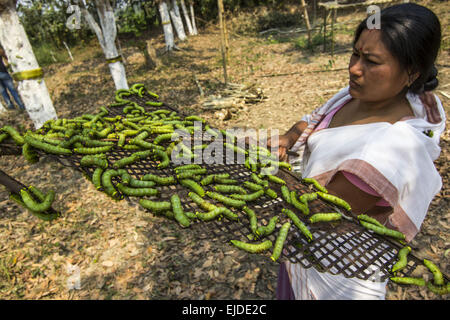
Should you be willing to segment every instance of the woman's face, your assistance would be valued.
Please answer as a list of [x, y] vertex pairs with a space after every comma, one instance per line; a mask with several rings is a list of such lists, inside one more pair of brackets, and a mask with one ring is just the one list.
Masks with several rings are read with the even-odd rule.
[[362, 32], [353, 49], [353, 53], [350, 60], [349, 67], [349, 74], [350, 78], [349, 83], [350, 88], [349, 92], [353, 98], [369, 102], [373, 102], [382, 101], [397, 96], [409, 82], [409, 77], [407, 71], [401, 68], [396, 58], [393, 57], [381, 41], [381, 33], [378, 29], [366, 30]]

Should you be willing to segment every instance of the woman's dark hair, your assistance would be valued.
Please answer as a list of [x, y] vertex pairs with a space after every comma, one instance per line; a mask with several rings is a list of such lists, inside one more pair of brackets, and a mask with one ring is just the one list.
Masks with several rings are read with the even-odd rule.
[[[419, 72], [419, 77], [413, 82], [409, 88], [413, 93], [420, 93], [424, 91], [430, 91], [438, 87], [437, 70], [434, 64], [437, 57], [441, 41], [441, 25], [436, 15], [430, 10], [425, 7], [412, 3], [404, 3], [382, 9], [380, 13], [380, 24], [381, 38], [383, 43], [390, 52], [399, 62], [401, 67], [408, 70], [409, 76]], [[367, 18], [358, 25], [355, 35], [353, 45], [357, 42], [363, 30], [367, 29]]]

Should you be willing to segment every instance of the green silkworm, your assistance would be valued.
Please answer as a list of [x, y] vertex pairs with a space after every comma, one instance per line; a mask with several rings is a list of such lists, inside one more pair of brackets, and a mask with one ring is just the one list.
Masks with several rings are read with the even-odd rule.
[[296, 208], [306, 215], [309, 215], [310, 211], [308, 205], [303, 202], [298, 201], [296, 191], [292, 190], [290, 193], [291, 204]]
[[191, 220], [198, 219], [198, 217], [194, 212], [186, 211], [184, 213], [186, 216], [187, 217]]
[[216, 207], [210, 211], [204, 212], [196, 212], [196, 215], [200, 220], [205, 221], [210, 221], [217, 218], [217, 217], [221, 215], [221, 211], [219, 208], [221, 207]]
[[148, 157], [153, 154], [153, 151], [151, 150], [146, 150], [142, 151], [134, 152], [133, 155], [134, 156], [138, 158], [140, 160], [144, 159]]
[[282, 179], [276, 176], [272, 175], [268, 174], [270, 175], [266, 175], [268, 180], [275, 183], [284, 185], [285, 184], [287, 183]]
[[282, 185], [281, 187], [281, 191], [283, 199], [288, 203], [290, 204], [292, 203], [291, 198], [290, 192], [288, 187], [286, 185]]
[[433, 283], [438, 286], [444, 285], [444, 280], [443, 275], [438, 266], [429, 260], [425, 259], [423, 259], [423, 262], [426, 267], [433, 273]]
[[55, 219], [60, 216], [60, 212], [54, 212], [50, 213], [46, 212], [37, 212], [32, 210], [28, 208], [22, 200], [22, 199], [19, 195], [11, 193], [10, 195], [10, 199], [14, 201], [21, 206], [25, 208], [33, 215], [44, 221], [51, 221]]
[[450, 283], [447, 283], [447, 285], [437, 286], [432, 283], [433, 282], [428, 281], [426, 284], [427, 288], [434, 293], [440, 295], [445, 295], [449, 293], [450, 291]]
[[131, 178], [129, 182], [130, 187], [139, 188], [149, 188], [155, 186], [156, 183], [154, 181], [148, 180], [149, 181], [134, 179], [136, 178]]
[[377, 220], [376, 219], [369, 216], [365, 214], [361, 214], [357, 216], [357, 218], [358, 220], [367, 222], [373, 224], [382, 228], [386, 227], [383, 225]]
[[235, 153], [239, 153], [244, 155], [248, 155], [248, 152], [245, 150], [235, 145], [225, 142], [222, 144], [227, 148], [234, 151]]
[[260, 243], [250, 243], [244, 242], [237, 240], [230, 240], [231, 244], [242, 250], [246, 251], [250, 253], [260, 253], [265, 251], [273, 247], [272, 241], [268, 240], [265, 241]]
[[336, 196], [322, 192], [318, 191], [317, 194], [319, 196], [323, 199], [339, 206], [342, 207], [348, 211], [351, 211], [351, 206], [344, 200]]
[[426, 283], [424, 279], [422, 278], [404, 277], [390, 277], [390, 280], [396, 283], [400, 284], [404, 284], [421, 286], [425, 286]]
[[205, 120], [198, 116], [192, 115], [190, 116], [188, 116], [184, 118], [184, 120], [191, 121], [200, 121], [204, 123], [205, 123]]
[[308, 240], [308, 242], [312, 241], [313, 239], [312, 233], [309, 230], [306, 226], [298, 217], [294, 212], [288, 209], [284, 208], [282, 210], [283, 214], [284, 213], [291, 219], [294, 224], [305, 236]]
[[398, 251], [398, 260], [394, 265], [391, 271], [393, 273], [406, 267], [407, 263], [407, 255], [411, 252], [411, 248], [412, 247], [406, 246], [404, 247]]
[[199, 195], [193, 192], [189, 192], [188, 195], [198, 206], [204, 210], [208, 211], [212, 211], [216, 206], [200, 197]]
[[219, 185], [215, 185], [214, 188], [217, 192], [224, 193], [232, 193], [247, 194], [246, 190], [239, 186], [232, 185], [228, 185], [218, 184]]
[[340, 220], [342, 217], [343, 216], [339, 213], [317, 213], [313, 215], [312, 215], [309, 220], [311, 223], [324, 222], [331, 222]]
[[215, 182], [219, 183], [220, 184], [225, 184], [229, 185], [232, 184], [236, 184], [237, 182], [237, 180], [228, 178], [215, 177], [217, 178], [214, 178]]
[[174, 215], [175, 220], [177, 220], [180, 225], [184, 227], [189, 227], [191, 223], [189, 219], [184, 213], [180, 198], [179, 198], [178, 194], [173, 194], [170, 199], [171, 204]]
[[25, 135], [24, 139], [26, 143], [30, 145], [35, 148], [40, 149], [48, 153], [60, 155], [68, 155], [73, 153], [70, 149], [64, 148], [57, 146], [41, 141], [34, 138], [29, 135]]
[[241, 208], [246, 205], [245, 201], [233, 199], [222, 195], [218, 193], [214, 192], [207, 191], [206, 194], [206, 195], [212, 199], [216, 200], [228, 206], [236, 208]]
[[163, 102], [158, 102], [148, 101], [144, 103], [147, 105], [158, 107], [163, 105]]
[[256, 235], [257, 225], [257, 218], [255, 212], [251, 209], [246, 206], [244, 206], [242, 210], [246, 213], [249, 219], [250, 227], [251, 230], [254, 235]]
[[159, 192], [157, 189], [149, 188], [135, 188], [126, 186], [121, 183], [118, 183], [116, 187], [118, 188], [120, 192], [129, 196], [141, 197], [146, 196], [155, 196], [159, 194]]
[[316, 188], [318, 190], [324, 193], [328, 193], [328, 190], [317, 181], [316, 179], [312, 178], [303, 178], [303, 182], [310, 184], [313, 184]]
[[138, 159], [139, 158], [134, 155], [130, 155], [132, 156], [125, 157], [114, 162], [112, 166], [113, 168], [118, 169], [122, 168], [133, 163], [137, 161]]
[[177, 179], [187, 179], [191, 178], [196, 175], [201, 175], [206, 173], [207, 171], [207, 169], [203, 168], [200, 169], [186, 170], [180, 172], [176, 174]]
[[397, 239], [404, 240], [406, 238], [404, 234], [398, 231], [386, 228], [387, 227], [380, 227], [376, 225], [363, 221], [360, 220], [360, 224], [364, 226], [366, 228], [373, 231], [378, 234], [383, 235], [389, 236]]
[[40, 160], [39, 159], [38, 155], [28, 143], [24, 143], [22, 146], [22, 154], [27, 161], [31, 163], [36, 163]]
[[80, 161], [80, 165], [82, 166], [93, 167], [91, 166], [99, 167], [103, 169], [106, 169], [108, 166], [108, 162], [107, 160], [94, 155], [86, 155], [82, 157]]
[[302, 194], [299, 198], [299, 200], [307, 205], [308, 202], [317, 199], [317, 193], [313, 192], [314, 193], [308, 193]]
[[160, 163], [157, 166], [158, 169], [162, 169], [168, 167], [170, 163], [170, 161], [169, 157], [166, 153], [166, 152], [161, 150], [155, 149], [154, 152], [159, 158], [160, 159]]
[[94, 154], [105, 153], [111, 149], [113, 147], [111, 146], [103, 146], [101, 147], [84, 147], [74, 148], [73, 151], [77, 153], [84, 154], [89, 154], [93, 155]]
[[101, 180], [103, 188], [106, 194], [116, 199], [120, 197], [120, 196], [111, 181], [112, 177], [120, 175], [118, 171], [114, 169], [107, 169], [102, 175]]
[[226, 217], [231, 220], [236, 221], [238, 220], [238, 215], [229, 209], [225, 207], [219, 206], [215, 208], [211, 211], [218, 211], [220, 216], [221, 215], [222, 215]]
[[102, 167], [97, 167], [94, 171], [92, 177], [92, 181], [96, 189], [100, 189], [102, 186], [101, 178], [103, 173], [104, 169], [100, 168]]
[[225, 173], [221, 174], [213, 174], [209, 175], [202, 179], [200, 183], [204, 186], [208, 185], [214, 182], [217, 182], [217, 179], [224, 179], [229, 178], [230, 175], [228, 173]]
[[291, 224], [290, 222], [285, 222], [280, 229], [278, 236], [275, 242], [274, 249], [271, 258], [274, 262], [277, 261], [280, 256], [282, 252], [283, 247], [287, 237]]
[[167, 133], [165, 134], [161, 134], [156, 137], [153, 141], [153, 143], [158, 144], [160, 144], [162, 142], [175, 139], [179, 135], [176, 133]]
[[198, 169], [202, 169], [202, 167], [200, 165], [196, 164], [188, 164], [180, 166], [179, 166], [175, 168], [174, 169], [176, 173], [183, 171], [190, 170]]
[[231, 193], [230, 198], [238, 200], [249, 201], [254, 201], [258, 199], [263, 195], [264, 195], [264, 190], [260, 190], [249, 194], [232, 194]]
[[16, 129], [11, 126], [7, 125], [1, 128], [1, 132], [2, 131], [8, 134], [14, 141], [17, 145], [21, 146], [25, 143], [25, 139], [24, 138]]
[[255, 234], [259, 237], [263, 237], [271, 234], [275, 229], [277, 222], [278, 224], [279, 218], [278, 216], [275, 216], [271, 218], [266, 226], [259, 226], [256, 231]]
[[196, 181], [189, 179], [182, 179], [181, 181], [180, 179], [180, 184], [188, 188], [199, 195], [199, 196], [203, 197], [205, 196], [205, 192], [201, 185], [196, 182]]
[[269, 188], [268, 188], [264, 190], [264, 193], [268, 196], [273, 199], [276, 199], [278, 196], [278, 194], [273, 190]]
[[264, 180], [260, 178], [254, 173], [251, 174], [251, 180], [252, 178], [254, 182], [266, 188], [268, 188], [269, 184], [270, 183], [266, 180]]
[[243, 186], [253, 191], [255, 191], [264, 190], [264, 187], [258, 184], [248, 181], [244, 181]]
[[55, 193], [53, 190], [49, 190], [44, 199], [39, 202], [35, 201], [31, 195], [30, 195], [26, 189], [20, 189], [20, 194], [22, 198], [22, 200], [28, 209], [35, 212], [42, 212], [46, 211], [50, 209], [55, 197]]
[[170, 210], [172, 206], [171, 203], [172, 202], [164, 201], [153, 201], [146, 199], [140, 199], [139, 202], [140, 205], [145, 208], [148, 209], [153, 212], [156, 213], [163, 211]]
[[146, 174], [140, 179], [143, 180], [148, 180], [153, 181], [157, 184], [160, 185], [167, 185], [176, 184], [176, 180], [173, 176], [163, 177], [152, 174]]

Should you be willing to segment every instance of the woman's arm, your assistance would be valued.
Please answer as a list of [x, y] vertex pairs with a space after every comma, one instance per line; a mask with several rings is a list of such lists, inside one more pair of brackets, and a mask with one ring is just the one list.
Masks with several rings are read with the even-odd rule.
[[275, 142], [277, 139], [270, 137], [267, 142], [267, 148], [278, 148], [278, 156], [281, 161], [287, 160], [287, 156], [286, 151], [290, 149], [295, 143], [301, 135], [306, 128], [308, 123], [304, 121], [300, 121], [296, 123], [283, 135], [278, 136], [278, 143]]

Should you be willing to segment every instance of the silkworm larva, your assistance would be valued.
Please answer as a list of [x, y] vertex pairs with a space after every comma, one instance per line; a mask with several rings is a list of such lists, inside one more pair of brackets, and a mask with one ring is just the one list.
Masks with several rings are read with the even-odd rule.
[[248, 243], [237, 240], [230, 240], [231, 244], [232, 244], [238, 248], [248, 252], [251, 253], [260, 253], [265, 251], [273, 247], [272, 241], [268, 240], [265, 241], [260, 243]]
[[289, 217], [297, 228], [305, 235], [309, 242], [313, 240], [313, 237], [311, 233], [304, 223], [302, 222], [294, 212], [288, 209], [283, 208], [282, 211], [284, 213]]
[[39, 158], [37, 154], [33, 149], [28, 143], [24, 143], [22, 146], [22, 153], [24, 157], [27, 161], [31, 163], [35, 163], [39, 161]]
[[138, 188], [128, 187], [122, 184], [123, 183], [119, 183], [118, 182], [117, 187], [122, 193], [127, 195], [130, 196], [140, 197], [147, 196], [155, 196], [159, 194], [159, 192], [157, 189], [149, 188]]
[[275, 199], [278, 197], [278, 194], [273, 190], [269, 188], [268, 188], [264, 190], [265, 194], [270, 197], [270, 198]]
[[324, 193], [328, 193], [328, 190], [317, 181], [316, 179], [312, 178], [303, 178], [303, 182], [310, 184], [312, 184], [320, 191]]
[[248, 152], [245, 150], [235, 145], [228, 143], [224, 142], [223, 145], [228, 148], [232, 150], [237, 153], [243, 154], [244, 155], [248, 155]]
[[390, 280], [396, 283], [400, 284], [404, 284], [421, 286], [425, 286], [426, 283], [424, 279], [422, 278], [404, 277], [390, 277]]
[[404, 247], [398, 251], [398, 260], [393, 267], [391, 271], [393, 273], [406, 267], [407, 263], [407, 256], [411, 251], [411, 247], [407, 246]]
[[264, 190], [264, 187], [258, 184], [248, 181], [244, 181], [243, 186], [253, 191], [255, 191]]
[[188, 116], [184, 118], [184, 120], [191, 121], [202, 121], [200, 122], [205, 123], [205, 120], [197, 116], [193, 115], [189, 116]]
[[114, 162], [112, 166], [113, 168], [117, 169], [122, 168], [133, 163], [137, 161], [138, 159], [139, 158], [134, 155], [130, 155], [132, 156], [125, 157]]
[[232, 193], [247, 194], [246, 190], [239, 186], [231, 185], [227, 185], [217, 184], [219, 185], [215, 185], [214, 187], [217, 192], [224, 193]]
[[445, 295], [449, 293], [450, 291], [450, 283], [447, 283], [447, 285], [437, 286], [432, 283], [433, 282], [428, 281], [426, 284], [428, 289], [434, 293], [440, 295]]
[[182, 172], [177, 173], [176, 177], [178, 178], [176, 179], [187, 179], [191, 178], [196, 175], [206, 174], [207, 170], [208, 169], [202, 168], [201, 169], [197, 169], [181, 171]]
[[205, 186], [217, 181], [214, 180], [222, 178], [226, 179], [230, 176], [228, 173], [224, 173], [222, 174], [213, 174], [209, 175], [202, 179], [200, 183]]
[[111, 180], [113, 176], [118, 176], [119, 174], [117, 170], [113, 169], [109, 169], [103, 172], [101, 179], [102, 185], [105, 192], [106, 193], [113, 198], [119, 197], [115, 195], [119, 194], [113, 185]]
[[245, 201], [240, 200], [236, 200], [222, 195], [218, 193], [214, 192], [207, 191], [206, 194], [207, 196], [224, 204], [235, 208], [241, 208], [246, 205]]
[[181, 181], [180, 179], [180, 184], [188, 188], [199, 195], [199, 196], [203, 197], [205, 196], [205, 192], [203, 188], [195, 181], [190, 179], [182, 179]]
[[154, 181], [156, 184], [161, 185], [167, 185], [174, 184], [176, 183], [176, 179], [173, 176], [163, 177], [152, 174], [146, 174], [140, 179], [143, 180], [147, 180]]
[[272, 175], [268, 174], [270, 175], [266, 175], [268, 180], [275, 183], [284, 185], [285, 184], [287, 183], [282, 179], [276, 176]]
[[311, 223], [322, 222], [329, 222], [341, 220], [342, 216], [340, 213], [317, 213], [313, 215], [312, 215], [309, 220]]
[[252, 172], [251, 177], [254, 181], [256, 183], [266, 188], [269, 186], [269, 182], [266, 180], [264, 180], [260, 178], [254, 173], [253, 174]]
[[219, 210], [214, 210], [219, 208], [220, 207], [216, 207], [210, 211], [204, 212], [196, 212], [196, 215], [200, 220], [205, 221], [210, 221], [217, 218], [219, 215], [220, 217], [221, 211]]
[[278, 236], [275, 243], [271, 258], [274, 262], [280, 257], [285, 242], [291, 225], [290, 222], [285, 222], [280, 229]]
[[390, 236], [397, 239], [404, 240], [406, 236], [402, 233], [398, 231], [386, 228], [387, 227], [380, 227], [376, 225], [363, 221], [360, 220], [360, 224], [367, 228], [368, 229], [373, 231], [378, 234], [383, 235]]
[[281, 191], [283, 199], [288, 203], [290, 204], [292, 203], [291, 198], [290, 192], [288, 187], [286, 185], [282, 185], [281, 187]]
[[298, 201], [296, 192], [294, 190], [290, 192], [290, 194], [291, 204], [296, 208], [302, 212], [303, 214], [308, 215], [310, 212], [308, 205], [303, 202]]
[[14, 201], [21, 206], [29, 210], [30, 213], [44, 221], [51, 221], [55, 219], [60, 216], [60, 213], [58, 212], [46, 213], [48, 212], [37, 212], [30, 209], [26, 206], [19, 195], [11, 193], [10, 195], [10, 199]]
[[255, 212], [251, 209], [246, 206], [244, 206], [242, 210], [246, 213], [249, 219], [250, 224], [250, 228], [252, 232], [252, 233], [256, 235], [257, 225], [257, 218]]
[[139, 201], [140, 205], [147, 209], [148, 209], [153, 212], [159, 212], [169, 210], [171, 209], [171, 202], [165, 201], [153, 201], [146, 199], [140, 199]]
[[188, 195], [199, 207], [207, 211], [212, 211], [216, 206], [200, 197], [199, 195], [193, 192], [189, 192]]
[[317, 199], [317, 193], [313, 192], [314, 193], [308, 193], [302, 194], [299, 198], [299, 200], [307, 205], [308, 202]]
[[139, 188], [149, 188], [155, 186], [156, 183], [154, 181], [148, 180], [148, 181], [131, 178], [129, 182], [130, 187]]
[[111, 146], [104, 146], [100, 147], [87, 147], [73, 148], [74, 152], [82, 154], [93, 154], [104, 153], [108, 151], [113, 147]]
[[102, 186], [101, 178], [103, 173], [104, 169], [100, 168], [102, 167], [97, 167], [94, 171], [92, 177], [92, 181], [96, 189], [100, 189]]
[[171, 196], [170, 203], [171, 201], [172, 211], [173, 211], [175, 220], [177, 220], [180, 225], [184, 227], [189, 227], [191, 222], [190, 222], [189, 218], [185, 215], [182, 206], [181, 201], [178, 195], [179, 194], [174, 194]]
[[30, 145], [35, 148], [40, 149], [48, 153], [60, 155], [68, 155], [73, 153], [70, 149], [64, 148], [40, 141], [28, 135], [25, 135], [24, 139], [26, 143]]
[[36, 202], [28, 192], [26, 189], [21, 189], [20, 192], [22, 199], [22, 200], [26, 206], [28, 208], [32, 211], [39, 212], [43, 212], [49, 210], [53, 202], [55, 197], [55, 193], [53, 190], [49, 190], [49, 191], [45, 196], [44, 200], [41, 202]]
[[159, 158], [160, 159], [160, 163], [157, 166], [158, 169], [162, 169], [167, 167], [168, 165], [169, 167], [170, 161], [169, 157], [165, 152], [161, 150], [155, 149], [154, 152]]
[[180, 166], [174, 168], [175, 172], [177, 172], [177, 173], [182, 171], [198, 169], [202, 169], [202, 167], [200, 165], [196, 164], [189, 164]]
[[108, 162], [107, 160], [94, 155], [86, 155], [81, 158], [80, 163], [81, 166], [87, 166], [89, 167], [94, 166], [99, 167], [103, 169], [106, 169], [108, 166]]
[[214, 180], [216, 182], [220, 184], [225, 184], [229, 185], [232, 184], [236, 184], [237, 182], [237, 180], [228, 178], [215, 177]]
[[261, 197], [263, 194], [264, 196], [264, 190], [260, 190], [249, 194], [232, 194], [231, 193], [230, 198], [238, 200], [249, 201], [254, 201]]
[[377, 220], [376, 219], [369, 216], [365, 214], [361, 214], [357, 216], [357, 219], [360, 220], [370, 223], [371, 223], [380, 227], [384, 228], [384, 225], [383, 225]]
[[429, 260], [425, 259], [423, 259], [423, 262], [426, 267], [433, 273], [433, 283], [438, 286], [440, 286], [444, 284], [444, 280], [443, 275], [438, 266]]
[[322, 192], [318, 191], [317, 194], [319, 196], [323, 199], [330, 202], [342, 207], [348, 211], [351, 211], [351, 206], [344, 200], [336, 196]]
[[14, 141], [17, 145], [22, 146], [25, 142], [25, 140], [23, 136], [14, 128], [8, 125], [6, 125], [0, 129], [2, 130], [2, 131], [10, 135], [10, 136]]
[[266, 226], [262, 226], [258, 227], [256, 231], [256, 235], [259, 237], [263, 237], [269, 235], [275, 230], [276, 224], [279, 220], [279, 216], [275, 216], [270, 219], [268, 224]]
[[161, 144], [159, 143], [169, 140], [173, 140], [173, 136], [174, 137], [179, 135], [176, 133], [167, 133], [165, 134], [161, 134], [156, 137], [153, 141], [153, 143], [157, 144]]

